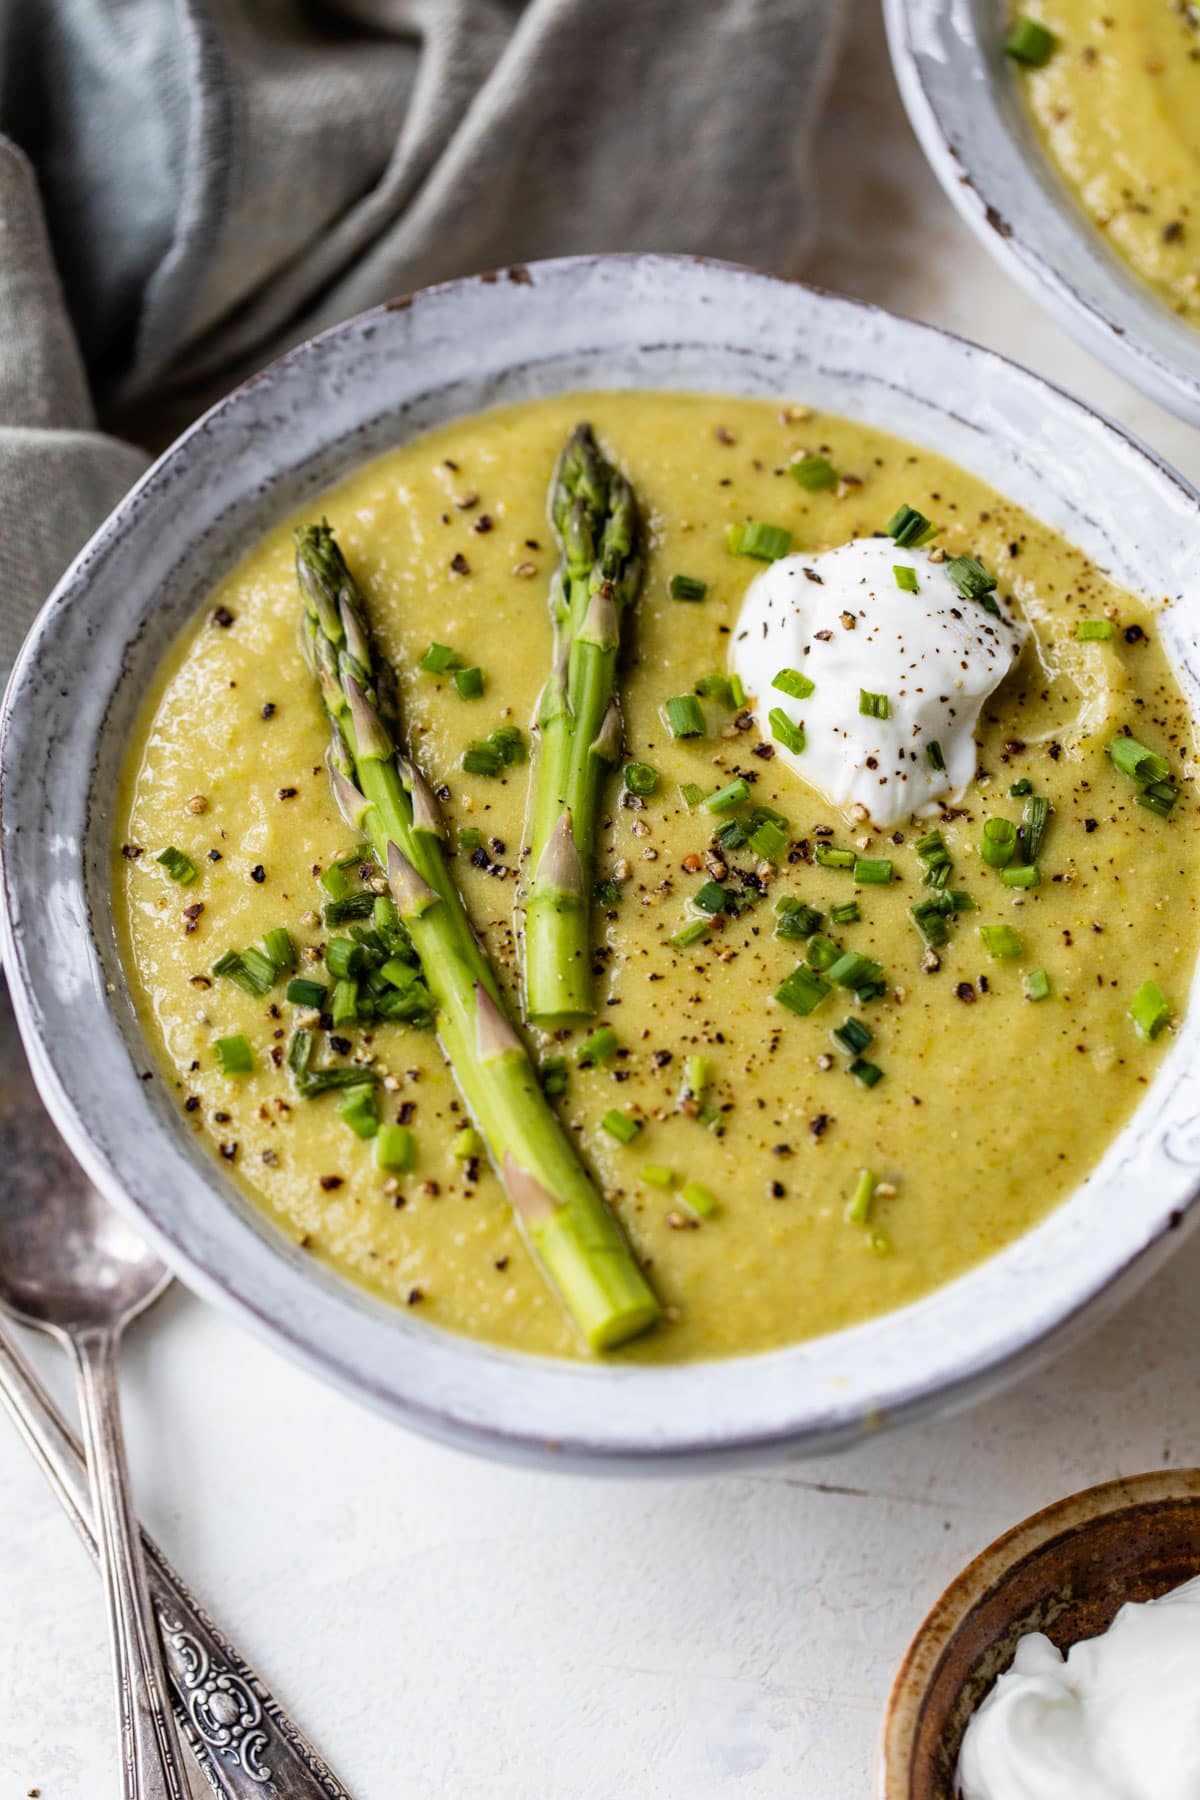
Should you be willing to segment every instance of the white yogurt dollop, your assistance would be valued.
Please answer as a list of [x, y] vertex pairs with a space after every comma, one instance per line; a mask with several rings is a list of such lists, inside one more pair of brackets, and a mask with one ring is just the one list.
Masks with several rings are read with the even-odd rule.
[[[763, 736], [772, 737], [767, 714], [777, 706], [804, 732], [805, 749], [795, 754], [775, 739], [776, 751], [797, 775], [838, 806], [862, 805], [878, 828], [891, 826], [944, 797], [961, 793], [976, 773], [974, 732], [981, 708], [1016, 660], [1026, 632], [1001, 603], [999, 618], [960, 592], [943, 562], [934, 562], [926, 549], [901, 549], [889, 539], [868, 538], [813, 555], [793, 554], [774, 562], [751, 582], [734, 635], [732, 665], [753, 700]], [[771, 685], [781, 670], [795, 670], [814, 685], [811, 694], [794, 698]], [[886, 699], [887, 717], [867, 716], [859, 709], [862, 692]], [[917, 592], [899, 587], [895, 568], [913, 570]]]
[[1200, 1800], [1200, 1578], [1195, 1578], [1151, 1603], [1124, 1605], [1105, 1634], [1073, 1645], [1065, 1659], [1044, 1635], [1035, 1632], [1020, 1639], [1010, 1671], [1002, 1675], [967, 1726], [958, 1772], [963, 1800]]

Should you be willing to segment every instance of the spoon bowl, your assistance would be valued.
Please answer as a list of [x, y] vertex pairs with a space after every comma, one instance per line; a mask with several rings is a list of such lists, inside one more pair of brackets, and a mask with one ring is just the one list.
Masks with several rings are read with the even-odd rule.
[[171, 1279], [169, 1271], [88, 1180], [62, 1142], [36, 1092], [21, 1046], [6, 984], [0, 983], [0, 1164], [6, 1175], [4, 1204], [0, 1208], [0, 1306], [22, 1322], [61, 1336], [72, 1330], [125, 1324], [159, 1297]]

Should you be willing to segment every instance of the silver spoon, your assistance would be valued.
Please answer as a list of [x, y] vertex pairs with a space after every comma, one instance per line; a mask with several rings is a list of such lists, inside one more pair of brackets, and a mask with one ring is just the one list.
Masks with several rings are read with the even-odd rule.
[[0, 1117], [0, 1164], [6, 1172], [5, 1197], [0, 1209], [0, 1304], [10, 1315], [55, 1337], [74, 1357], [94, 1513], [106, 1591], [110, 1642], [114, 1660], [123, 1795], [129, 1800], [189, 1800], [148, 1592], [123, 1443], [117, 1379], [117, 1352], [124, 1327], [165, 1291], [170, 1273], [85, 1179], [59, 1139], [28, 1111], [5, 1106]]
[[7, 1337], [0, 1332], [0, 1395], [88, 1548], [98, 1557], [107, 1580], [121, 1735], [123, 1795], [131, 1800], [188, 1800], [154, 1618], [158, 1617], [179, 1718], [208, 1789], [231, 1800], [349, 1800], [348, 1793], [257, 1676], [235, 1652], [148, 1538], [149, 1595], [140, 1534], [132, 1511], [117, 1406], [115, 1356], [123, 1326], [163, 1292], [170, 1275], [93, 1188], [65, 1147], [38, 1096], [21, 1047], [6, 983], [0, 975], [0, 1165], [6, 1174], [0, 1205], [0, 1308], [68, 1344], [76, 1359], [90, 1473], [91, 1509], [79, 1449], [49, 1398]]

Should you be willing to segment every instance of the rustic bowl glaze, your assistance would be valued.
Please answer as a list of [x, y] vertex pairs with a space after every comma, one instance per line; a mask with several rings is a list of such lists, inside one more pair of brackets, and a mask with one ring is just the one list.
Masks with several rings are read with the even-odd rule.
[[1077, 340], [1162, 405], [1195, 425], [1200, 423], [1200, 330], [1177, 317], [1109, 246], [1078, 205], [1039, 145], [1019, 88], [1017, 69], [1002, 51], [1010, 16], [1009, 0], [883, 0], [894, 69], [912, 125], [945, 192], [997, 261]]
[[1049, 1506], [991, 1544], [951, 1584], [922, 1624], [901, 1665], [888, 1702], [876, 1789], [877, 1800], [954, 1800], [956, 1767], [965, 1726], [999, 1674], [1008, 1668], [1021, 1635], [1041, 1630], [1062, 1650], [1109, 1627], [1122, 1603], [1154, 1599], [1200, 1572], [1200, 1468], [1145, 1474], [1096, 1486]]
[[569, 1364], [523, 1357], [448, 1334], [343, 1282], [271, 1227], [181, 1122], [168, 1083], [157, 1080], [121, 972], [111, 917], [109, 862], [117, 779], [141, 697], [177, 633], [258, 535], [359, 462], [428, 427], [493, 404], [582, 387], [657, 387], [793, 398], [865, 420], [943, 452], [1064, 532], [1122, 583], [1177, 602], [1162, 614], [1161, 638], [1200, 717], [1192, 597], [1200, 518], [1197, 495], [1150, 453], [1074, 400], [993, 354], [869, 307], [728, 266], [643, 255], [566, 260], [464, 280], [377, 309], [292, 352], [208, 413], [145, 476], [75, 561], [36, 623], [12, 677], [0, 725], [3, 958], [36, 1078], [67, 1143], [103, 1191], [132, 1213], [182, 1278], [319, 1371], [406, 1422], [451, 1440], [548, 1463], [656, 1468], [829, 1451], [897, 1419], [943, 1411], [989, 1393], [1110, 1310], [1178, 1241], [1200, 1181], [1200, 1007], [1192, 1006], [1133, 1119], [1080, 1190], [1023, 1240], [917, 1304], [858, 1327], [770, 1353], [689, 1367]]

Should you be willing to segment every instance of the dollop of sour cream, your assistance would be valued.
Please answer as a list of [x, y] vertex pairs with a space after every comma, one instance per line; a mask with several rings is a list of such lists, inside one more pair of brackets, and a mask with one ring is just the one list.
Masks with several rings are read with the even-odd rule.
[[1151, 1602], [1124, 1604], [1106, 1633], [1073, 1645], [1065, 1658], [1041, 1632], [1021, 1638], [1012, 1662], [969, 1722], [960, 1755], [959, 1780], [963, 1800], [1196, 1800], [1200, 1792], [1200, 1576]]
[[[775, 738], [776, 752], [799, 777], [840, 807], [862, 807], [875, 825], [884, 829], [966, 788], [977, 768], [974, 735], [981, 707], [1014, 664], [1026, 633], [1001, 604], [999, 618], [958, 589], [945, 561], [933, 561], [927, 549], [901, 549], [889, 539], [866, 538], [815, 554], [793, 554], [775, 561], [750, 583], [734, 635], [732, 665], [753, 701], [764, 736], [773, 737], [767, 715], [777, 707], [803, 732], [804, 748], [796, 752]], [[803, 676], [804, 694], [793, 696], [772, 685], [782, 670]], [[863, 694], [883, 697], [875, 713], [864, 712]], [[906, 589], [898, 584], [896, 568], [911, 570]]]

